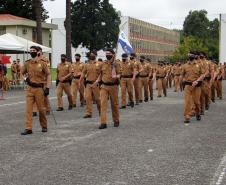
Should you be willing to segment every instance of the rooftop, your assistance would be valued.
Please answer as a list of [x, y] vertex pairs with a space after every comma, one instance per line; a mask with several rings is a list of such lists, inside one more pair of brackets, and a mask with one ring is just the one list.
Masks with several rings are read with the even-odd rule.
[[[36, 27], [36, 21], [28, 19], [22, 17], [16, 16], [9, 14], [0, 14], [0, 26], [15, 26], [19, 25], [31, 27]], [[59, 27], [57, 25], [43, 22], [42, 25], [43, 28], [46, 29], [51, 29], [55, 30]]]
[[0, 14], [0, 20], [2, 21], [15, 20], [29, 20], [22, 17], [15, 16], [10, 14]]

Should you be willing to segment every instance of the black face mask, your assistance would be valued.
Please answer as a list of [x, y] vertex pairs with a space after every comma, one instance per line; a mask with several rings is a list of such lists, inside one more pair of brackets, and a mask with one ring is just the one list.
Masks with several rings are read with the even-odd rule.
[[189, 56], [189, 60], [192, 61], [196, 58], [193, 56]]
[[66, 59], [65, 58], [61, 58], [61, 61], [64, 62], [65, 62]]
[[140, 62], [143, 63], [145, 61], [142, 59], [140, 59]]
[[79, 60], [80, 62], [80, 58], [76, 58], [77, 63]]
[[135, 57], [130, 57], [130, 60], [133, 60], [134, 58]]
[[91, 55], [89, 58], [91, 60], [95, 60], [96, 58], [96, 57]]
[[33, 58], [37, 57], [37, 52], [30, 52], [31, 57]]
[[127, 59], [122, 59], [123, 62], [126, 62]]
[[112, 55], [106, 55], [107, 60], [110, 60], [114, 57]]

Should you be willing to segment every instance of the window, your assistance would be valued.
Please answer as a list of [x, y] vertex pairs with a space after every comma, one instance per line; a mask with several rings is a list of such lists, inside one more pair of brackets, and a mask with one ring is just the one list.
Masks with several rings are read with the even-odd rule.
[[6, 34], [6, 27], [0, 27], [0, 35]]

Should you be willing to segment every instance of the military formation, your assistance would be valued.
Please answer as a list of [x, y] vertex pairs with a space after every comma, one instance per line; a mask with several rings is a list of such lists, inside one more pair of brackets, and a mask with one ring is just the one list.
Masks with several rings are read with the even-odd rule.
[[[168, 88], [173, 88], [175, 93], [180, 91], [184, 93], [184, 123], [190, 123], [192, 117], [196, 117], [197, 121], [200, 121], [206, 110], [209, 110], [211, 104], [215, 102], [216, 98], [223, 99], [222, 86], [222, 81], [226, 76], [226, 65], [219, 64], [215, 61], [208, 58], [204, 52], [193, 51], [188, 54], [188, 60], [185, 62], [169, 63], [161, 61], [155, 63], [143, 56], [137, 56], [136, 53], [127, 54], [123, 53], [120, 60], [115, 60], [115, 51], [112, 49], [106, 49], [106, 60], [104, 61], [97, 59], [97, 51], [90, 51], [88, 54], [88, 61], [85, 63], [81, 62], [81, 54], [75, 54], [75, 62], [68, 62], [66, 55], [61, 54], [61, 61], [57, 67], [56, 91], [57, 101], [57, 107], [56, 111], [64, 111], [63, 93], [67, 95], [68, 110], [74, 109], [78, 106], [84, 107], [84, 119], [88, 119], [93, 117], [93, 108], [94, 104], [99, 113], [100, 121], [99, 129], [106, 129], [108, 121], [107, 115], [108, 103], [110, 102], [114, 127], [119, 127], [120, 123], [120, 116], [119, 109], [134, 108], [140, 104], [154, 100], [153, 92], [157, 89], [157, 98], [166, 97]], [[36, 116], [39, 111], [39, 118], [42, 132], [48, 132], [47, 117], [51, 109], [48, 97], [51, 80], [49, 61], [43, 55], [40, 47], [32, 46], [30, 50], [31, 59], [25, 62], [23, 67], [19, 70], [24, 77], [27, 84], [26, 99], [25, 130], [20, 134], [25, 135], [32, 134], [32, 117]], [[15, 62], [12, 66], [13, 78], [17, 84], [17, 68]]]

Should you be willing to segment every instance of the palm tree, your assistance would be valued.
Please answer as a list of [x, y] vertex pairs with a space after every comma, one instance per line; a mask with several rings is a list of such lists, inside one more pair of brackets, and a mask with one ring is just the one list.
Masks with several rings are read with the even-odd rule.
[[70, 61], [72, 61], [71, 50], [71, 0], [66, 0], [66, 18], [65, 22], [66, 36], [66, 54], [68, 61], [72, 62]]

